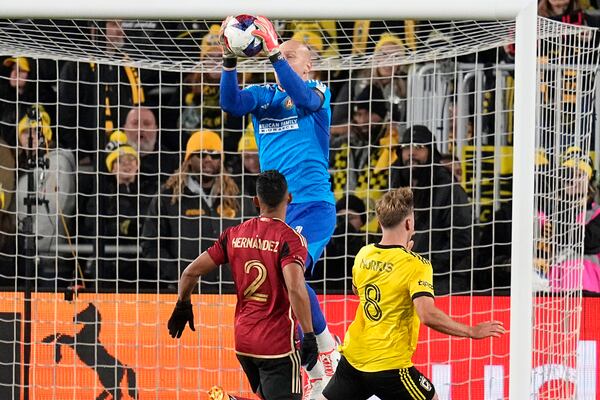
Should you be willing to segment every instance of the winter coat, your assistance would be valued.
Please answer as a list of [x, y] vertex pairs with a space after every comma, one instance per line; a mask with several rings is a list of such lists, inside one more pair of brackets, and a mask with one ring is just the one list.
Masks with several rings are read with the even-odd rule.
[[[175, 283], [186, 266], [204, 251], [208, 249], [226, 228], [242, 222], [238, 214], [231, 218], [220, 215], [232, 215], [227, 211], [222, 214], [219, 199], [215, 199], [211, 207], [204, 196], [192, 192], [187, 186], [177, 201], [172, 204], [172, 191], [166, 188], [162, 189], [159, 195], [152, 200], [148, 209], [142, 232], [142, 246], [144, 260], [158, 270], [159, 279], [164, 283]], [[203, 278], [203, 281], [218, 282], [223, 280], [231, 281], [231, 275], [221, 277], [219, 268]]]
[[[416, 181], [416, 186], [411, 185], [406, 177], [408, 173], [408, 167], [401, 167], [395, 171], [392, 182], [392, 187], [413, 186], [415, 213], [415, 230], [413, 250], [431, 261], [434, 272], [434, 284], [436, 294], [447, 294], [451, 288], [453, 293], [466, 291], [470, 289], [470, 273], [473, 247], [474, 243], [472, 231], [472, 207], [464, 190], [458, 183], [453, 182], [451, 173], [438, 163], [420, 168], [413, 176]], [[452, 279], [452, 288], [448, 285]]]
[[[52, 246], [65, 241], [67, 235], [73, 235], [65, 230], [65, 223], [68, 227], [69, 217], [74, 216], [76, 196], [76, 165], [73, 153], [63, 149], [53, 148], [43, 156], [43, 160], [47, 162], [47, 168], [38, 165], [33, 171], [25, 170], [20, 170], [16, 191], [15, 205], [20, 234], [23, 234], [24, 223], [28, 211], [24, 201], [28, 195], [28, 180], [33, 178], [35, 190], [32, 197], [48, 201], [46, 203], [33, 205], [31, 210], [33, 217], [32, 223], [38, 252], [52, 252]], [[21, 161], [26, 157], [24, 152], [21, 156]]]

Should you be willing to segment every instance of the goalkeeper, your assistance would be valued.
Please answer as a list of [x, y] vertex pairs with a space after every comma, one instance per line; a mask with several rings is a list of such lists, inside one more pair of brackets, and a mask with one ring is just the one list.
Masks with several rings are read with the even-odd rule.
[[[241, 116], [251, 113], [259, 155], [261, 170], [279, 170], [286, 178], [293, 197], [292, 203], [288, 206], [286, 222], [306, 238], [309, 253], [305, 268], [310, 273], [330, 239], [335, 229], [336, 217], [335, 203], [329, 179], [328, 167], [330, 116], [330, 89], [324, 84], [315, 80], [308, 80], [312, 65], [309, 49], [303, 44], [293, 41], [288, 41], [279, 46], [276, 33], [271, 22], [266, 17], [257, 17], [255, 24], [259, 29], [252, 33], [262, 40], [264, 49], [275, 70], [277, 84], [252, 85], [240, 91], [238, 85], [236, 67], [237, 58], [224, 45], [223, 68], [220, 85], [220, 102], [223, 110], [235, 116]], [[313, 325], [317, 338], [320, 354], [319, 358], [324, 368], [319, 365], [308, 373], [311, 386], [308, 390], [313, 398], [320, 393], [323, 379], [332, 375], [339, 358], [336, 342], [329, 331], [314, 290], [307, 285], [311, 306]], [[222, 23], [221, 36], [224, 28], [231, 16]]]

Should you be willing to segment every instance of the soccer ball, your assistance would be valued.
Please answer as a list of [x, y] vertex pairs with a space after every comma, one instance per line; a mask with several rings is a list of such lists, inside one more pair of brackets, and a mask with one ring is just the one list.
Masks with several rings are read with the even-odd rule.
[[225, 46], [236, 55], [242, 57], [252, 57], [258, 54], [262, 49], [262, 41], [251, 34], [254, 30], [258, 29], [254, 23], [255, 17], [250, 15], [242, 14], [230, 19], [224, 30]]

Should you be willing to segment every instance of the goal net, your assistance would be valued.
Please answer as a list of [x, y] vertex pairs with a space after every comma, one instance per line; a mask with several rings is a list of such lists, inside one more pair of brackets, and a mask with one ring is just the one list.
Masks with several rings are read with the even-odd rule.
[[[202, 279], [193, 299], [197, 331], [186, 330], [179, 341], [169, 338], [166, 324], [176, 300], [176, 281], [183, 268], [216, 240], [223, 229], [257, 214], [251, 202], [258, 167], [254, 134], [249, 118], [233, 118], [219, 108], [220, 51], [217, 38], [219, 20], [9, 20], [0, 20], [0, 139], [0, 348], [0, 398], [74, 398], [206, 399], [206, 391], [215, 383], [234, 393], [250, 396], [250, 390], [233, 351], [234, 290], [227, 266]], [[306, 42], [314, 56], [312, 78], [325, 82], [331, 90], [330, 174], [338, 214], [335, 234], [308, 280], [317, 291], [331, 331], [342, 338], [358, 306], [351, 289], [351, 269], [355, 254], [364, 243], [377, 241], [380, 233], [374, 213], [375, 202], [388, 189], [409, 186], [415, 193], [416, 220], [415, 251], [432, 260], [437, 305], [459, 321], [472, 324], [492, 319], [510, 323], [510, 274], [534, 269], [532, 398], [545, 399], [591, 399], [597, 396], [597, 326], [593, 315], [600, 307], [581, 291], [600, 291], [591, 271], [598, 266], [590, 224], [600, 212], [593, 201], [599, 141], [595, 140], [597, 92], [597, 30], [539, 19], [536, 105], [536, 153], [534, 215], [527, 221], [512, 221], [512, 204], [515, 21], [274, 20], [280, 38]], [[484, 341], [450, 338], [423, 327], [414, 360], [416, 367], [432, 380], [440, 399], [499, 399], [509, 397], [509, 337]], [[534, 266], [510, 258], [512, 225], [534, 225]], [[239, 82], [244, 86], [275, 81], [271, 65], [263, 58], [239, 60]], [[201, 162], [194, 161], [193, 153], [203, 153]]]

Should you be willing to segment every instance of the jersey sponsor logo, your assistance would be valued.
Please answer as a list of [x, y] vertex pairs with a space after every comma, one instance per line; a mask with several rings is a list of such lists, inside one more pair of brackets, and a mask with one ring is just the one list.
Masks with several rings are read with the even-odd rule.
[[363, 269], [370, 270], [378, 272], [391, 272], [393, 264], [389, 262], [380, 261], [376, 260], [362, 259], [361, 262], [360, 267]]
[[265, 134], [276, 133], [285, 131], [294, 130], [299, 128], [297, 116], [287, 117], [289, 118], [279, 119], [274, 119], [264, 118], [259, 121], [259, 134]]
[[246, 237], [237, 237], [231, 240], [231, 244], [233, 248], [247, 248], [260, 250], [274, 252], [278, 252], [279, 241], [275, 241], [253, 237], [250, 238]]
[[433, 285], [429, 282], [421, 280], [419, 280], [418, 283], [418, 285], [426, 287], [432, 290], [434, 290], [434, 289]]
[[293, 105], [294, 105], [292, 100], [289, 96], [285, 99], [284, 103], [284, 107], [288, 110], [292, 109]]

